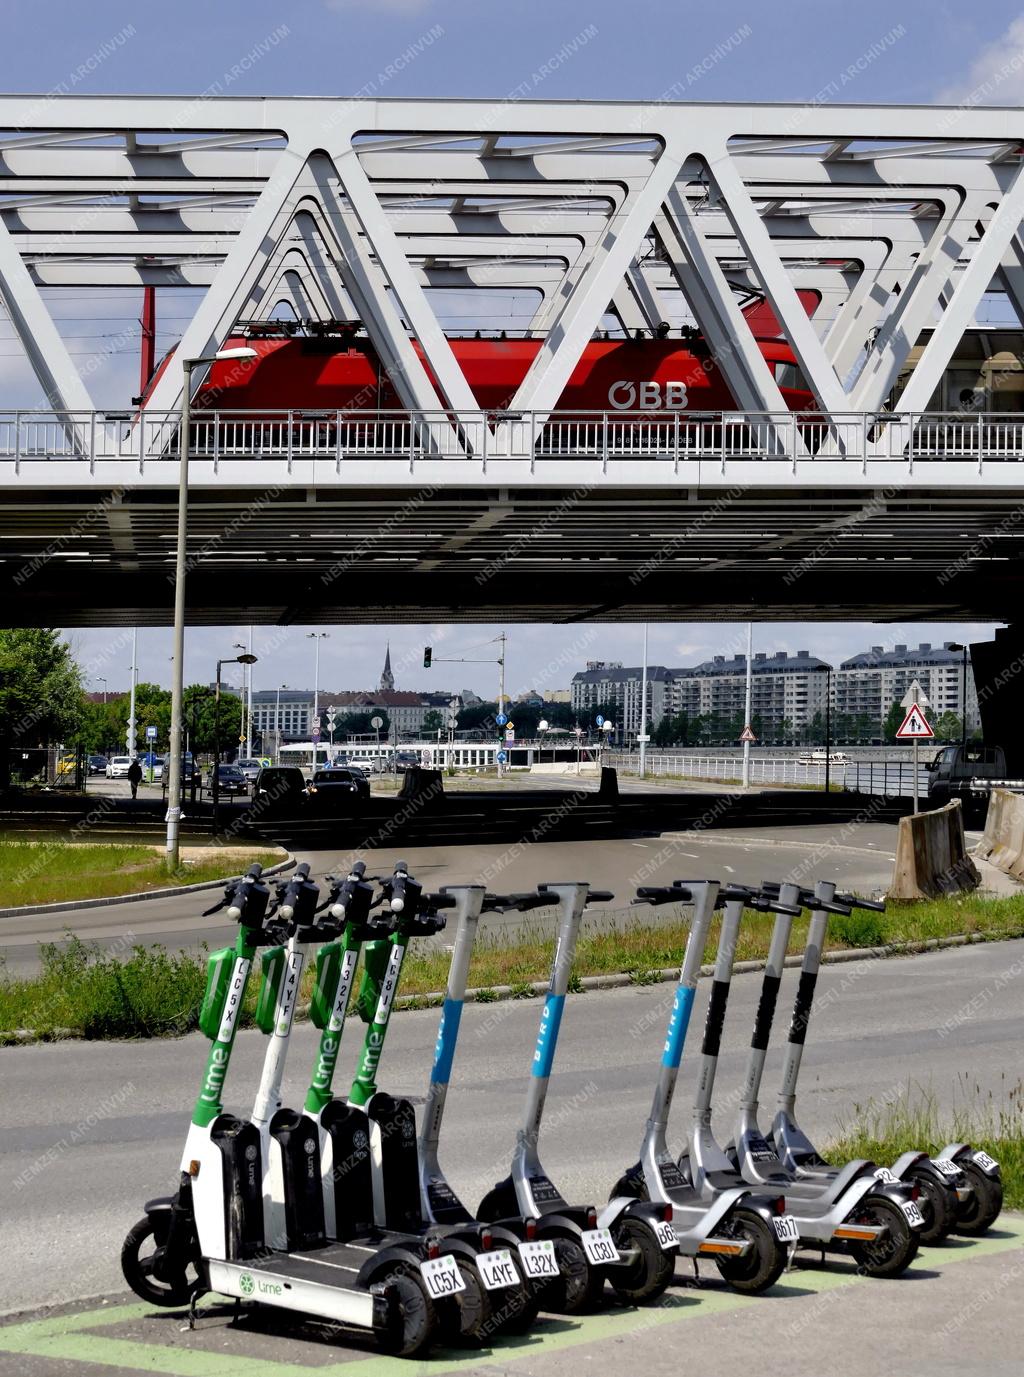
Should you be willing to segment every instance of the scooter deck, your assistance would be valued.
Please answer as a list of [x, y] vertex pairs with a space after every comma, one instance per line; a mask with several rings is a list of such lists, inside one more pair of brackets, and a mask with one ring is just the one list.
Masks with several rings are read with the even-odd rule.
[[386, 1323], [387, 1307], [382, 1297], [375, 1296], [357, 1279], [366, 1262], [381, 1249], [380, 1241], [368, 1235], [365, 1240], [329, 1244], [313, 1251], [300, 1253], [268, 1252], [250, 1261], [207, 1260], [206, 1266], [210, 1290], [222, 1294], [370, 1329], [380, 1328]]

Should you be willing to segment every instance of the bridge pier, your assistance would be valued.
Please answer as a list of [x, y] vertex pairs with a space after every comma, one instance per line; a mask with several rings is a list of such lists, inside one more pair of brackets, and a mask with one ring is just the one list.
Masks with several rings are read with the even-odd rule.
[[1003, 746], [1005, 752], [1008, 772], [1013, 777], [1024, 776], [1024, 732], [1021, 719], [1024, 706], [1024, 623], [1018, 622], [997, 630], [993, 641], [972, 643], [970, 648], [984, 740], [986, 744]]

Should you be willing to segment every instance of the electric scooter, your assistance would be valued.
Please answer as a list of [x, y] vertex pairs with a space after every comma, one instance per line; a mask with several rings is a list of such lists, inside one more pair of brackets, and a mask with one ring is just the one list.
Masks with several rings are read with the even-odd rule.
[[524, 910], [556, 902], [559, 908], [558, 935], [550, 981], [541, 1016], [523, 1116], [517, 1133], [510, 1174], [487, 1193], [476, 1211], [479, 1218], [503, 1223], [519, 1236], [519, 1254], [530, 1279], [543, 1285], [541, 1308], [577, 1313], [594, 1306], [607, 1280], [625, 1300], [651, 1300], [662, 1294], [672, 1279], [677, 1249], [670, 1203], [638, 1200], [635, 1196], [615, 1197], [599, 1212], [595, 1206], [569, 1206], [544, 1169], [538, 1155], [539, 1136], [579, 928], [587, 902], [612, 900], [613, 894], [590, 890], [586, 882], [539, 885], [537, 894], [507, 896], [500, 908]]
[[670, 887], [640, 887], [635, 905], [693, 904], [693, 914], [669, 1019], [652, 1107], [645, 1129], [639, 1159], [613, 1187], [612, 1196], [630, 1194], [671, 1205], [680, 1252], [694, 1259], [707, 1258], [714, 1260], [724, 1280], [741, 1293], [757, 1294], [774, 1285], [786, 1266], [790, 1246], [798, 1236], [783, 1195], [754, 1194], [743, 1182], [718, 1191], [710, 1203], [701, 1198], [682, 1174], [667, 1146], [668, 1122], [706, 942], [719, 891], [718, 881], [676, 882]]
[[[850, 894], [837, 893], [833, 881], [818, 881], [813, 893], [789, 885], [790, 901], [809, 908], [811, 915], [787, 1044], [779, 1106], [770, 1132], [774, 1149], [786, 1168], [801, 1176], [813, 1176], [834, 1171], [795, 1121], [796, 1088], [830, 911], [838, 904], [845, 913], [856, 907], [872, 911], [884, 911], [884, 903], [866, 900]], [[934, 1159], [923, 1152], [904, 1152], [887, 1171], [898, 1179], [915, 1181], [921, 1189], [920, 1203], [926, 1224], [920, 1235], [924, 1243], [940, 1242], [952, 1230], [967, 1234], [984, 1233], [998, 1216], [1003, 1201], [998, 1164], [987, 1154], [974, 1152], [968, 1144], [950, 1144]], [[774, 892], [779, 886], [765, 885], [766, 892]]]
[[252, 1123], [225, 1113], [221, 1099], [253, 959], [260, 947], [279, 935], [263, 931], [270, 895], [257, 864], [244, 877], [227, 884], [223, 900], [204, 916], [223, 908], [240, 927], [234, 947], [215, 952], [209, 958], [206, 990], [199, 1014], [199, 1028], [212, 1043], [183, 1153], [176, 1196], [148, 1201], [145, 1216], [128, 1232], [120, 1260], [126, 1281], [143, 1300], [171, 1308], [194, 1304], [202, 1292], [214, 1292], [370, 1331], [384, 1350], [409, 1357], [426, 1351], [436, 1332], [439, 1318], [427, 1286], [425, 1252], [368, 1234], [361, 1239], [288, 1253], [269, 1247], [265, 1238], [260, 1130]]
[[865, 1272], [879, 1277], [901, 1274], [916, 1255], [923, 1218], [916, 1202], [917, 1189], [900, 1183], [878, 1180], [872, 1164], [854, 1163], [843, 1169], [833, 1181], [809, 1182], [786, 1171], [770, 1146], [763, 1141], [734, 1164], [716, 1141], [712, 1128], [712, 1097], [738, 934], [745, 907], [798, 917], [799, 908], [780, 904], [777, 899], [731, 883], [718, 893], [724, 908], [706, 1022], [689, 1148], [678, 1164], [704, 1199], [714, 1199], [718, 1191], [744, 1183], [784, 1194], [802, 1246], [849, 1249]]
[[[456, 1254], [463, 1284], [455, 1299], [457, 1308], [442, 1310], [442, 1322], [451, 1336], [480, 1341], [519, 1317], [529, 1324], [528, 1293], [509, 1252], [516, 1240], [506, 1233], [473, 1220], [437, 1228], [422, 1214], [419, 1201], [415, 1114], [412, 1105], [377, 1089], [376, 1077], [409, 939], [441, 932], [447, 921], [437, 912], [456, 903], [446, 895], [425, 895], [402, 861], [397, 863], [393, 876], [383, 881], [381, 901], [390, 914], [387, 929], [369, 933], [357, 1007], [368, 1025], [358, 1069], [347, 1104], [334, 1099], [319, 1121], [330, 1130], [335, 1225], [340, 1237], [370, 1221], [381, 1230], [423, 1239], [430, 1255]], [[355, 899], [364, 904], [357, 885]]]

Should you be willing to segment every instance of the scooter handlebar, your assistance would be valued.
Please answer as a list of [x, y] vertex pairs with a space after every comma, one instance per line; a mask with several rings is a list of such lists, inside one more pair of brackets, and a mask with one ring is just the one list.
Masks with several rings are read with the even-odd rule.
[[885, 901], [873, 901], [864, 899], [854, 895], [836, 893], [833, 900], [840, 903], [845, 907], [847, 913], [852, 907], [875, 912], [886, 912]]
[[689, 889], [675, 882], [672, 886], [649, 886], [639, 887], [636, 892], [636, 897], [630, 901], [632, 905], [646, 904], [656, 906], [663, 904], [677, 902], [684, 903], [692, 900], [692, 895]]
[[557, 902], [557, 896], [540, 891], [514, 893], [506, 895], [494, 894], [485, 894], [483, 909], [499, 912], [514, 911], [526, 911], [545, 906], [549, 906]]
[[588, 904], [592, 902], [609, 902], [614, 900], [615, 896], [613, 892], [605, 890], [590, 890], [587, 895], [586, 900]]

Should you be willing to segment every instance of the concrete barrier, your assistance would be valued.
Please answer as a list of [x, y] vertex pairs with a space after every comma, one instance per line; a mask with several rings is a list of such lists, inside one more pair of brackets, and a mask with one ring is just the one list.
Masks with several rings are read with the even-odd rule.
[[980, 874], [966, 850], [961, 802], [957, 799], [936, 810], [914, 814], [900, 819], [893, 882], [888, 894], [892, 899], [915, 900], [972, 891], [980, 884]]
[[1024, 796], [1002, 789], [991, 791], [983, 835], [972, 854], [987, 861], [1008, 875], [1024, 880]]

